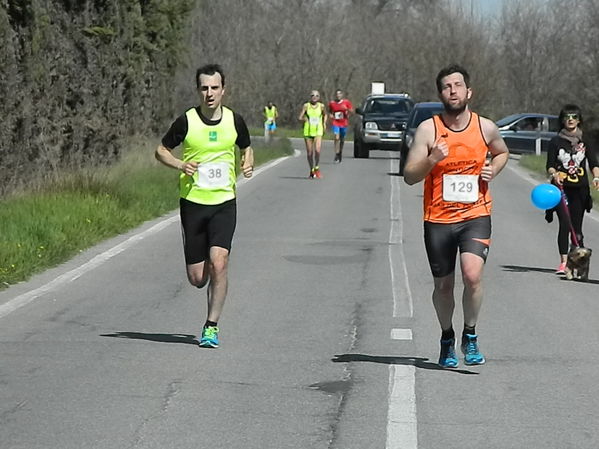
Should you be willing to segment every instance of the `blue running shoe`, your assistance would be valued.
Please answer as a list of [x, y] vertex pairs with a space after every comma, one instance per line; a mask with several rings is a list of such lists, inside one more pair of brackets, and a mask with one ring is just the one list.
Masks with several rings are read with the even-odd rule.
[[438, 365], [444, 368], [456, 368], [459, 363], [458, 359], [455, 353], [455, 339], [452, 338], [447, 340], [441, 340], [440, 343], [441, 347]]
[[207, 348], [217, 348], [219, 345], [218, 333], [219, 331], [218, 327], [214, 326], [208, 326], [203, 328], [201, 337], [199, 341], [199, 346]]
[[481, 365], [485, 363], [485, 359], [484, 354], [480, 353], [477, 341], [477, 335], [469, 334], [465, 334], [462, 338], [461, 350], [464, 354], [465, 358], [465, 365]]

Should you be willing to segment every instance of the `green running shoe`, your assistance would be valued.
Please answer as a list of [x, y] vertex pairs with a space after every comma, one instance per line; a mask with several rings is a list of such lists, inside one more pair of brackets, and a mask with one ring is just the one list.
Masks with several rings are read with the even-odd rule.
[[208, 326], [203, 328], [201, 337], [199, 340], [199, 346], [207, 348], [217, 348], [219, 345], [218, 333], [219, 331], [218, 327], [214, 326]]

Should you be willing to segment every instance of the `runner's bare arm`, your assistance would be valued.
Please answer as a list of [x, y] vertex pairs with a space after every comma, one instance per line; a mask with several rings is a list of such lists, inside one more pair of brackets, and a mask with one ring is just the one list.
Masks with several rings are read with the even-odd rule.
[[240, 149], [241, 159], [241, 167], [243, 174], [245, 178], [249, 178], [253, 175], [254, 161], [253, 149], [249, 146], [244, 149]]
[[298, 117], [298, 120], [301, 121], [305, 121], [307, 120], [306, 113], [306, 107], [305, 103], [302, 107], [302, 109]]
[[191, 161], [185, 162], [177, 158], [172, 154], [172, 150], [160, 144], [157, 148], [155, 152], [155, 156], [158, 161], [165, 165], [176, 169], [183, 172], [191, 177], [197, 169], [198, 165], [196, 161]]
[[416, 131], [413, 142], [408, 153], [408, 158], [404, 170], [404, 180], [407, 184], [412, 185], [421, 181], [427, 176], [436, 164], [447, 156], [448, 152], [448, 148], [446, 142], [440, 137], [435, 140], [435, 129], [433, 119], [428, 119], [420, 124]]
[[485, 181], [489, 182], [497, 176], [505, 166], [509, 157], [509, 151], [495, 124], [491, 120], [481, 117], [481, 127], [485, 140], [488, 144], [491, 160], [489, 164], [484, 166], [480, 177]]
[[591, 169], [593, 176], [592, 183], [596, 190], [599, 190], [599, 166], [596, 166]]

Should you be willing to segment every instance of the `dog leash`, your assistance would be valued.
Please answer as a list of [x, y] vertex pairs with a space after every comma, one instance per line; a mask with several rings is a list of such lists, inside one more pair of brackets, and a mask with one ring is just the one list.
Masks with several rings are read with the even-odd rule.
[[572, 244], [576, 247], [580, 247], [579, 242], [572, 224], [571, 216], [570, 215], [568, 205], [567, 198], [562, 185], [558, 184], [558, 186], [561, 192], [561, 204], [563, 207], [567, 218], [570, 231], [570, 235]]

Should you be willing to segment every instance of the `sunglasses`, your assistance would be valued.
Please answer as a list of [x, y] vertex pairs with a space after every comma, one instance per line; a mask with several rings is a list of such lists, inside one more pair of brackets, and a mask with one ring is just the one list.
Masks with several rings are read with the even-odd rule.
[[579, 115], [577, 114], [565, 114], [565, 119], [568, 120], [579, 120]]

